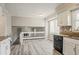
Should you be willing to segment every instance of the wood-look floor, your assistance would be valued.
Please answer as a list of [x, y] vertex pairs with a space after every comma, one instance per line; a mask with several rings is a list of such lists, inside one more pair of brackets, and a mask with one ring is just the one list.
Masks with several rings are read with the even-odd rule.
[[11, 48], [11, 55], [52, 55], [53, 53], [52, 54], [53, 48], [53, 42], [48, 40], [42, 39], [38, 39], [36, 40], [24, 40], [22, 45], [18, 44], [17, 45], [13, 45]]

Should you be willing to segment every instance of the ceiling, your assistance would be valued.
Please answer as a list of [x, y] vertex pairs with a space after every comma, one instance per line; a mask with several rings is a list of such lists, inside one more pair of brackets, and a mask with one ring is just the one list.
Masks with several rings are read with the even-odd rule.
[[45, 17], [54, 12], [56, 7], [56, 6], [60, 5], [57, 3], [6, 3], [6, 7], [12, 16], [16, 16], [25, 17]]

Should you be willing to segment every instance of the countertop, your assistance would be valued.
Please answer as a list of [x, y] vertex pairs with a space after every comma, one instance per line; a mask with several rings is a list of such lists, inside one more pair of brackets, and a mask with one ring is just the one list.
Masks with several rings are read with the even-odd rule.
[[2, 41], [9, 37], [10, 36], [0, 36], [0, 41]]
[[69, 38], [79, 40], [79, 36], [72, 36], [60, 34], [54, 34], [57, 35]]
[[[77, 37], [71, 36], [73, 37], [68, 36], [67, 38], [76, 39], [74, 40], [79, 40], [79, 37]], [[66, 37], [66, 36], [65, 35], [65, 37]]]

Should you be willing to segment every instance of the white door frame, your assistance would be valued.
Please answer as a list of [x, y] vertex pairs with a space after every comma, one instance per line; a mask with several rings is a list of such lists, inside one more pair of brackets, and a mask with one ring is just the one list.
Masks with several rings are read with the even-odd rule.
[[54, 17], [48, 20], [48, 38], [50, 35], [50, 23], [49, 22], [58, 18], [56, 17], [58, 16]]

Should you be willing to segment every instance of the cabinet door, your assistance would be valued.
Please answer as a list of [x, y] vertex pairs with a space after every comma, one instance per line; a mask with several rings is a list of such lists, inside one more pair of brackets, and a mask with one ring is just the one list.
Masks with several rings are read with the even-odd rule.
[[61, 26], [70, 26], [71, 24], [71, 12], [70, 11], [66, 11], [61, 13], [58, 15], [58, 25]]
[[79, 44], [76, 44], [76, 55], [79, 55]]
[[57, 22], [60, 27], [63, 23], [62, 20], [62, 14], [58, 14], [57, 18], [58, 20], [58, 22]]
[[71, 42], [66, 41], [66, 38], [63, 42], [63, 51], [64, 55], [75, 55], [75, 44]]

